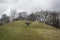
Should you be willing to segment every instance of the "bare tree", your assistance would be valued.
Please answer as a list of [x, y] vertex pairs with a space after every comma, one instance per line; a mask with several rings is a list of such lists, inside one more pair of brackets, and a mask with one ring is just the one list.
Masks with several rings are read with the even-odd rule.
[[26, 18], [31, 21], [36, 21], [36, 15], [32, 13]]
[[1, 20], [1, 22], [2, 24], [10, 22], [9, 21], [9, 17], [5, 14], [3, 14]]
[[52, 25], [56, 27], [58, 27], [59, 17], [58, 13], [54, 12], [51, 14], [51, 20], [53, 24]]
[[46, 18], [45, 23], [48, 24], [48, 15], [49, 11], [46, 11], [45, 14], [45, 20]]
[[12, 9], [11, 12], [11, 18], [12, 20], [15, 19], [16, 11], [16, 9]]
[[26, 12], [19, 12], [18, 15], [19, 13], [18, 19], [20, 20], [24, 20], [26, 17], [27, 16]]

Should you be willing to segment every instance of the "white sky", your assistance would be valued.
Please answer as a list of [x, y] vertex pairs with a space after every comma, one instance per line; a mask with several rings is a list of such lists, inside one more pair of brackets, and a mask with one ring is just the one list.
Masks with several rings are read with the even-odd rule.
[[2, 15], [2, 12], [6, 12], [9, 16], [9, 14], [10, 9], [16, 8], [18, 11], [27, 11], [29, 13], [33, 11], [33, 12], [39, 10], [37, 11], [44, 10], [51, 10], [55, 11], [53, 10], [60, 11], [60, 0], [0, 0], [0, 15]]

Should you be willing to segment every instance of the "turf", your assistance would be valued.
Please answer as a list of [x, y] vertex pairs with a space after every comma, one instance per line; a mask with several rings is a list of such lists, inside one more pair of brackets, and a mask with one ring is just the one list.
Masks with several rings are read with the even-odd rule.
[[[60, 40], [60, 30], [56, 28], [42, 23], [33, 21], [26, 21], [20, 20], [22, 21], [15, 21], [5, 24], [1, 26], [0, 27], [0, 40]], [[31, 22], [31, 24], [30, 25], [26, 25], [25, 22]]]

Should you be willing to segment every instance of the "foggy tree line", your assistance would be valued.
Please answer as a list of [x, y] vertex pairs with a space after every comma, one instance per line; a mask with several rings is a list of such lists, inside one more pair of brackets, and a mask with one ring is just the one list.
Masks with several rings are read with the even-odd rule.
[[[11, 21], [22, 20], [33, 21], [37, 21], [50, 25], [54, 26], [58, 28], [60, 28], [59, 25], [60, 27], [60, 16], [59, 18], [60, 14], [60, 13], [59, 13], [55, 11], [51, 12], [53, 11], [43, 11], [33, 12], [35, 13], [32, 12], [29, 16], [27, 12], [19, 12], [17, 13], [16, 10], [11, 10], [10, 14], [12, 15], [10, 16], [5, 15], [7, 14], [3, 14], [0, 20], [0, 25], [7, 23], [9, 23]], [[15, 18], [16, 14], [19, 14], [17, 15], [19, 16]]]

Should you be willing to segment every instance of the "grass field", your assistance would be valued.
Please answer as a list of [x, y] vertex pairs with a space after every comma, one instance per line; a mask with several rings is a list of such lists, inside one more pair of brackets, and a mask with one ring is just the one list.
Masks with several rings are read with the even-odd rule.
[[60, 30], [51, 26], [41, 23], [33, 21], [28, 21], [32, 23], [30, 25], [26, 25], [25, 22], [27, 21], [14, 21], [9, 23], [8, 23], [1, 26], [0, 27], [0, 40], [60, 40]]

